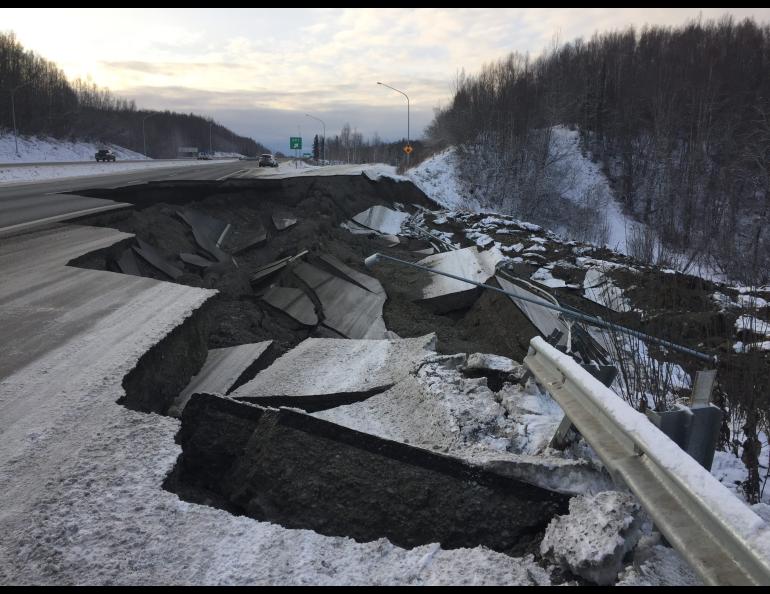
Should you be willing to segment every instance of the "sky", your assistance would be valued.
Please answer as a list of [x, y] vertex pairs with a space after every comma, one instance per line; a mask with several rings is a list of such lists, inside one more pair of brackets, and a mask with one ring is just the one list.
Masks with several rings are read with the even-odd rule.
[[[406, 138], [408, 121], [412, 138], [419, 138], [438, 107], [449, 104], [458, 72], [475, 73], [485, 64], [501, 59], [513, 51], [537, 56], [556, 42], [563, 43], [604, 31], [647, 24], [680, 25], [701, 15], [705, 20], [728, 14], [770, 22], [770, 8], [538, 8], [528, 9], [440, 8], [288, 8], [254, 9], [242, 8], [128, 9], [0, 8], [0, 31], [13, 31], [25, 48], [57, 63], [70, 79], [86, 78], [122, 97], [135, 100], [139, 108], [193, 112], [214, 119], [239, 134], [249, 136], [273, 149], [288, 152], [288, 137], [302, 135], [306, 147], [323, 128], [321, 123], [308, 117], [308, 113], [324, 121], [327, 135], [337, 134], [345, 122], [368, 138], [375, 134], [388, 141]], [[377, 84], [379, 80], [409, 95], [409, 114], [405, 96]]]

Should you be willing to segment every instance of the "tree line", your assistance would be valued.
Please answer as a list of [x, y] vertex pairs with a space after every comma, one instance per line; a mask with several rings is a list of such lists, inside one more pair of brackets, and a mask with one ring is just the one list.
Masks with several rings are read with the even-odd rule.
[[117, 97], [108, 90], [79, 79], [71, 83], [56, 64], [24, 49], [13, 33], [0, 33], [0, 127], [13, 131], [13, 106], [18, 133], [26, 135], [45, 135], [63, 139], [86, 139], [115, 144], [142, 153], [147, 147], [147, 155], [154, 158], [172, 158], [177, 156], [179, 147], [192, 146], [207, 152], [210, 146], [216, 151], [255, 155], [269, 151], [266, 147], [250, 138], [240, 136], [209, 119], [192, 114], [138, 110], [134, 102]]
[[[346, 123], [338, 133], [325, 139], [322, 135], [315, 135], [312, 146], [313, 159], [317, 161], [324, 159], [324, 153], [327, 161], [358, 164], [365, 163], [384, 163], [403, 168], [406, 164], [406, 155], [403, 150], [407, 143], [406, 139], [390, 142], [384, 142], [376, 131], [370, 138], [365, 139], [361, 133]], [[410, 156], [410, 163], [414, 164], [428, 154], [422, 141], [413, 141], [410, 142], [413, 150]]]
[[770, 208], [770, 27], [748, 19], [737, 23], [728, 16], [716, 21], [695, 20], [680, 27], [655, 26], [596, 34], [590, 39], [555, 45], [536, 60], [515, 53], [472, 76], [459, 75], [451, 105], [438, 111], [427, 132], [433, 144], [463, 146], [468, 155], [460, 163], [484, 201], [519, 213], [537, 215], [557, 203], [554, 179], [560, 157], [552, 152], [552, 126], [563, 125], [579, 129], [583, 147], [601, 164], [626, 212], [657, 234], [656, 240], [694, 260], [705, 260], [745, 282], [760, 284], [770, 281], [770, 229], [766, 223]]

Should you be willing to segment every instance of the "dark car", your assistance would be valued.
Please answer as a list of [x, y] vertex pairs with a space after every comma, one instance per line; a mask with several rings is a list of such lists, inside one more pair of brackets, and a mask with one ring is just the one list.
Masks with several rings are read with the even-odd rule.
[[108, 149], [100, 149], [95, 153], [95, 158], [97, 162], [104, 161], [109, 161], [116, 162], [116, 156], [114, 152]]
[[278, 167], [278, 163], [272, 154], [262, 154], [259, 159], [259, 164], [258, 162], [259, 167], [263, 167], [267, 166], [274, 167]]

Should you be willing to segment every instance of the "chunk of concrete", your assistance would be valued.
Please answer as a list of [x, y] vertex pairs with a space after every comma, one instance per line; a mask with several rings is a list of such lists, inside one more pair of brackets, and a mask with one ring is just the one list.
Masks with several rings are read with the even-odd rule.
[[371, 293], [371, 292], [311, 265], [301, 262], [294, 266], [293, 272], [308, 288], [314, 292], [322, 306], [323, 314], [323, 324], [347, 338], [356, 339], [368, 338], [373, 339], [383, 338], [387, 331], [382, 315], [382, 311], [386, 296]]
[[381, 205], [376, 205], [354, 216], [353, 221], [363, 226], [387, 235], [399, 235], [403, 222], [408, 219], [410, 215], [405, 212], [396, 211]]
[[393, 340], [347, 340], [308, 338], [257, 375], [254, 379], [238, 388], [229, 396], [261, 404], [274, 406], [279, 405], [306, 407], [319, 411], [319, 405], [326, 407], [357, 401], [386, 389], [403, 379], [430, 353], [427, 349], [433, 348], [436, 336], [432, 334], [423, 337]]
[[[458, 250], [435, 254], [419, 261], [418, 264], [480, 283], [486, 283], [495, 273], [495, 265], [505, 256], [496, 248], [482, 252], [475, 246]], [[424, 303], [439, 313], [467, 307], [477, 297], [479, 289], [474, 285], [441, 275], [426, 272], [424, 283], [415, 294], [415, 299]]]
[[569, 505], [569, 514], [554, 518], [547, 528], [539, 551], [543, 556], [575, 574], [600, 585], [608, 585], [614, 583], [623, 566], [623, 557], [635, 547], [641, 535], [642, 516], [640, 506], [629, 493], [606, 491], [593, 496], [579, 496], [572, 499]]
[[381, 284], [376, 278], [362, 273], [348, 266], [332, 255], [326, 254], [320, 256], [320, 259], [331, 268], [336, 275], [365, 289], [373, 293], [380, 295], [384, 295], [385, 291]]
[[282, 311], [301, 324], [308, 326], [316, 326], [319, 322], [313, 302], [302, 290], [288, 287], [271, 287], [260, 297], [268, 304]]
[[233, 347], [209, 350], [205, 363], [197, 375], [192, 378], [187, 386], [178, 396], [168, 410], [168, 415], [176, 417], [180, 416], [192, 395], [198, 393], [225, 395], [247, 369], [261, 357], [273, 341], [265, 341], [260, 343], [246, 344]]
[[290, 256], [270, 263], [257, 269], [251, 277], [249, 281], [253, 284], [257, 284], [261, 282], [282, 269], [294, 258]]
[[196, 268], [203, 269], [207, 268], [216, 263], [202, 257], [197, 254], [185, 253], [180, 253], [179, 255], [181, 260], [185, 263]]
[[276, 214], [272, 214], [272, 220], [273, 224], [278, 231], [282, 231], [289, 228], [297, 223], [297, 219], [286, 215]]
[[510, 358], [498, 355], [483, 353], [471, 353], [468, 357], [463, 367], [463, 371], [488, 371], [504, 373], [513, 373], [520, 369], [521, 365], [517, 363]]
[[[560, 334], [559, 345], [565, 345], [569, 331], [568, 327], [558, 316], [556, 311], [536, 304], [511, 297], [511, 301], [516, 305], [544, 337], [549, 337], [557, 330]], [[496, 279], [502, 289], [510, 293], [526, 298], [550, 303], [542, 296], [527, 290], [513, 283], [498, 275]]]
[[181, 492], [198, 492], [238, 513], [291, 528], [314, 530], [325, 535], [343, 535], [362, 542], [385, 538], [398, 546], [410, 548], [427, 543], [439, 543], [446, 548], [472, 547], [480, 545], [511, 554], [529, 553], [538, 546], [538, 531], [554, 514], [566, 508], [566, 497], [488, 471], [452, 457], [358, 432], [291, 409], [267, 409], [221, 397], [195, 394], [183, 414], [179, 439], [183, 450], [173, 477]]
[[257, 247], [265, 243], [267, 239], [267, 232], [260, 220], [250, 222], [248, 229], [238, 226], [232, 228], [221, 244], [222, 249], [236, 255], [240, 254], [251, 248]]
[[123, 274], [128, 274], [136, 276], [142, 276], [139, 266], [133, 251], [130, 248], [123, 251], [120, 257], [116, 262], [118, 267]]
[[228, 262], [232, 258], [217, 246], [217, 241], [227, 226], [227, 223], [191, 209], [176, 212], [190, 227], [196, 242], [200, 248], [220, 262]]
[[137, 237], [138, 246], [132, 246], [135, 252], [151, 265], [171, 278], [175, 280], [184, 274], [182, 270], [168, 262], [160, 252], [156, 248]]

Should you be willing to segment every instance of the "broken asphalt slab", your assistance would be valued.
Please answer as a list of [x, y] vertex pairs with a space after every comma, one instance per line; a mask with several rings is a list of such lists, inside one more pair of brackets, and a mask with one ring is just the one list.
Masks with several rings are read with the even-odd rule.
[[323, 314], [323, 324], [346, 338], [355, 339], [380, 339], [388, 335], [382, 315], [382, 309], [386, 299], [384, 295], [375, 294], [341, 278], [304, 262], [298, 262], [292, 269], [293, 274], [310, 290], [314, 293], [322, 306]]
[[202, 393], [220, 395], [225, 395], [247, 369], [252, 366], [265, 352], [273, 341], [265, 341], [258, 343], [241, 345], [233, 347], [209, 350], [204, 364], [200, 371], [192, 378], [187, 386], [179, 395], [169, 409], [167, 415], [179, 417], [193, 393]]
[[435, 342], [435, 335], [430, 335], [417, 338], [388, 340], [348, 340], [309, 338], [278, 359], [269, 367], [263, 370], [252, 380], [231, 393], [230, 397], [268, 406], [292, 406], [300, 408], [318, 410], [361, 400], [387, 389], [407, 376], [428, 355]]
[[[481, 252], [475, 245], [467, 248], [432, 255], [417, 262], [423, 266], [481, 283], [486, 283], [495, 273], [495, 265], [505, 257], [497, 248]], [[466, 307], [476, 299], [479, 289], [474, 285], [438, 274], [424, 273], [425, 277], [423, 283], [413, 295], [413, 299], [426, 305], [436, 312], [446, 312]]]
[[411, 547], [437, 542], [447, 549], [481, 545], [511, 554], [526, 553], [539, 545], [541, 531], [554, 515], [566, 509], [567, 497], [484, 470], [458, 459], [351, 430], [291, 409], [268, 409], [220, 397], [195, 394], [183, 414], [179, 439], [183, 451], [168, 487], [191, 497], [211, 497], [239, 513], [287, 527], [312, 529], [324, 535], [345, 535], [363, 543], [383, 537], [400, 546]]

